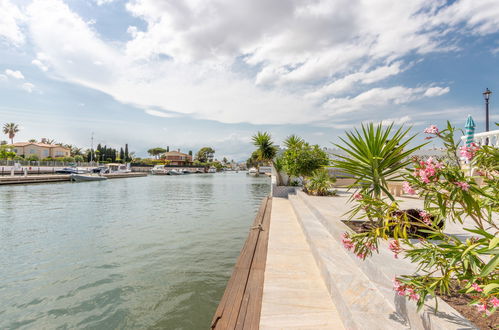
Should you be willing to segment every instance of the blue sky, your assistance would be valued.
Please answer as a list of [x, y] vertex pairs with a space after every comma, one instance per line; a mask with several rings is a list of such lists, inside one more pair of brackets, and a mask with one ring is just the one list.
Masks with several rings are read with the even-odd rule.
[[289, 134], [297, 134], [314, 143], [327, 146], [345, 131], [368, 121], [413, 125], [416, 133], [431, 124], [443, 125], [449, 119], [457, 126], [463, 126], [467, 115], [472, 114], [480, 131], [484, 128], [483, 91], [488, 86], [493, 92], [491, 102], [491, 121], [499, 121], [495, 99], [499, 98], [499, 2], [495, 0], [472, 1], [318, 0], [311, 1], [221, 0], [70, 0], [0, 0], [0, 123], [15, 121], [22, 127], [16, 141], [46, 137], [89, 148], [92, 131], [96, 142], [120, 147], [126, 143], [141, 157], [150, 147], [167, 146], [187, 152], [208, 145], [216, 148], [218, 158], [246, 159], [251, 151], [250, 136], [260, 130], [270, 131], [278, 144]]

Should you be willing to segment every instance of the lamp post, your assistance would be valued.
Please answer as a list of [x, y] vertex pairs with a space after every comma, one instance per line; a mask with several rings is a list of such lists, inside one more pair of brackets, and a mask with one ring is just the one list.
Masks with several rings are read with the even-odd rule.
[[487, 87], [486, 89], [483, 93], [483, 95], [485, 100], [485, 104], [486, 118], [485, 117], [486, 132], [490, 131], [489, 130], [489, 100], [490, 96], [492, 93]]

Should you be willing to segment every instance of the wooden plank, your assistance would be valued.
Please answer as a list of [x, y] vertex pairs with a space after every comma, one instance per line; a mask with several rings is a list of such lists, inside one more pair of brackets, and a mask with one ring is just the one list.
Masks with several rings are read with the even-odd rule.
[[[263, 290], [263, 278], [251, 274], [258, 247], [262, 232], [258, 227], [264, 225], [265, 215], [270, 212], [271, 199], [267, 197], [263, 200], [253, 224], [252, 228], [238, 258], [231, 277], [227, 285], [226, 289], [213, 318], [211, 328], [214, 329], [235, 329], [239, 319], [243, 326], [245, 320], [248, 306], [253, 306], [250, 302], [253, 298], [253, 294], [246, 290], [255, 286], [253, 285], [248, 286], [248, 282], [250, 278], [261, 279]], [[260, 306], [261, 304], [261, 294], [260, 296]], [[257, 260], [261, 260], [260, 256]]]
[[235, 329], [258, 329], [259, 325], [263, 292], [264, 276], [267, 254], [269, 231], [269, 229], [272, 200], [270, 199], [267, 205], [266, 211], [262, 220], [261, 224], [263, 231], [260, 231], [260, 235], [257, 244], [245, 293], [239, 316]]
[[[232, 277], [234, 277], [234, 281], [231, 281], [231, 286], [226, 288], [227, 296], [221, 310], [220, 314], [216, 316], [218, 321], [214, 323], [217, 329], [233, 329], [237, 320], [245, 289], [255, 249], [259, 234], [259, 230], [255, 230], [251, 229], [235, 266]], [[255, 219], [253, 226], [258, 225], [263, 217], [267, 204], [269, 198], [265, 198]]]

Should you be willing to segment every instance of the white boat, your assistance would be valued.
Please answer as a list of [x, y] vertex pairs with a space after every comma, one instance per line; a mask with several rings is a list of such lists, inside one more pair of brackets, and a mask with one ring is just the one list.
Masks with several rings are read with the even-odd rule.
[[172, 175], [182, 175], [184, 174], [181, 170], [175, 169], [173, 169], [169, 171], [169, 174]]
[[125, 164], [117, 163], [110, 163], [105, 165], [109, 170], [109, 173], [130, 173], [131, 171], [130, 167], [130, 163]]
[[80, 182], [98, 181], [102, 181], [107, 180], [107, 177], [96, 175], [89, 175], [75, 174], [71, 174], [71, 181]]
[[217, 171], [217, 169], [213, 166], [212, 166], [208, 169], [208, 173], [216, 173]]
[[165, 165], [156, 165], [151, 169], [151, 173], [155, 175], [169, 175], [170, 173], [168, 172], [170, 172], [166, 167], [165, 169]]
[[259, 175], [258, 170], [254, 167], [253, 167], [248, 170], [248, 174], [252, 176], [257, 176]]

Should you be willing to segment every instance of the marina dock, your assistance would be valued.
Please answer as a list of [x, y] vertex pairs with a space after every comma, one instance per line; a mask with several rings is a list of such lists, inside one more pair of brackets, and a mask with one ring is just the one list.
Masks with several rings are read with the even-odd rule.
[[[395, 259], [386, 242], [380, 243], [381, 249], [371, 258], [377, 262], [364, 262], [342, 247], [341, 234], [349, 229], [341, 220], [349, 209], [349, 193], [343, 188], [337, 197], [310, 196], [297, 189], [286, 197], [265, 198], [249, 233], [212, 321], [211, 329], [380, 329], [476, 329], [470, 322], [446, 302], [438, 298], [439, 314], [434, 313], [434, 297], [420, 311], [414, 302], [402, 301], [392, 287], [390, 279], [408, 269], [417, 270], [407, 261], [401, 262]], [[403, 197], [404, 206], [410, 208], [421, 208], [423, 201]], [[455, 231], [460, 227], [448, 226], [448, 230]]]
[[270, 215], [272, 207], [272, 199], [269, 197], [265, 197], [256, 216], [245, 243], [238, 258], [231, 277], [228, 283], [225, 291], [212, 320], [211, 329], [259, 329], [262, 301], [265, 268], [266, 262], [270, 223]]
[[[49, 183], [56, 182], [65, 182], [70, 181], [70, 174], [54, 174], [52, 175], [30, 175], [22, 176], [24, 175], [4, 176], [0, 176], [0, 185], [19, 184]], [[102, 175], [110, 179], [125, 178], [142, 177], [147, 176], [147, 173], [129, 172], [131, 173], [116, 173], [106, 174]]]

